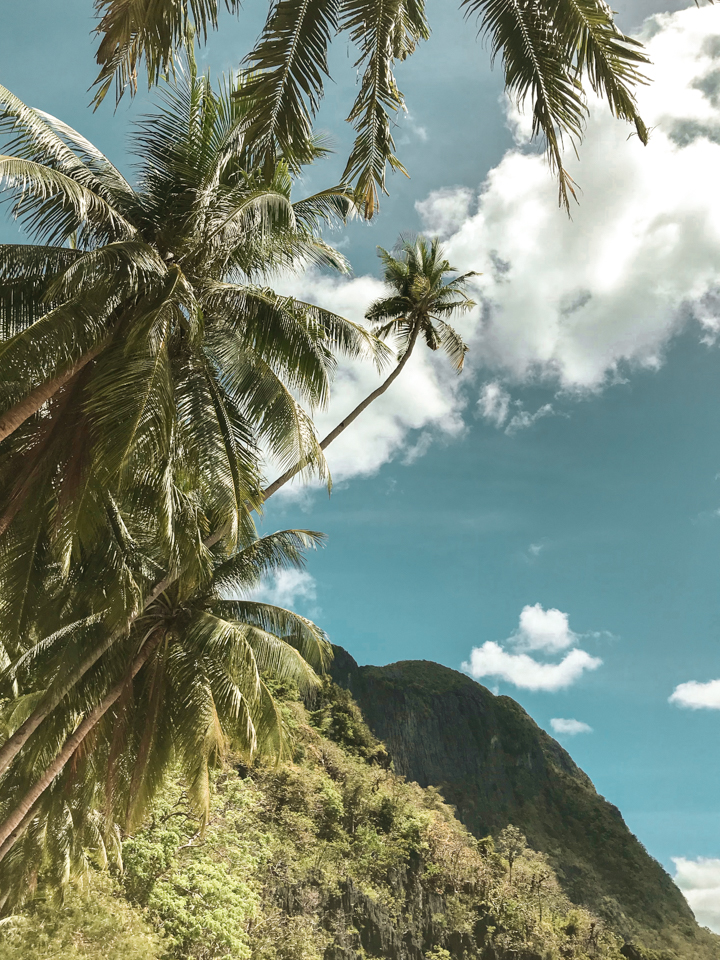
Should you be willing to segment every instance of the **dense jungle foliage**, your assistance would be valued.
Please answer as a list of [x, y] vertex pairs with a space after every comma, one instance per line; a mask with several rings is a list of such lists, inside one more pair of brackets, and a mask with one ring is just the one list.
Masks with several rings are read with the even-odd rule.
[[227, 765], [214, 779], [209, 826], [202, 832], [179, 781], [171, 781], [143, 829], [123, 841], [123, 865], [108, 872], [91, 870], [83, 887], [73, 889], [61, 904], [45, 898], [41, 883], [34, 906], [0, 926], [0, 954], [4, 960], [97, 960], [212, 960], [231, 957], [252, 960], [351, 960], [374, 957], [402, 960], [511, 960], [612, 960], [667, 957], [624, 943], [593, 915], [573, 905], [563, 894], [546, 858], [528, 848], [520, 831], [509, 826], [495, 839], [473, 839], [435, 789], [424, 789], [396, 775], [385, 748], [371, 734], [350, 694], [328, 681], [309, 710], [290, 689], [277, 689], [294, 745], [292, 760], [284, 764]]

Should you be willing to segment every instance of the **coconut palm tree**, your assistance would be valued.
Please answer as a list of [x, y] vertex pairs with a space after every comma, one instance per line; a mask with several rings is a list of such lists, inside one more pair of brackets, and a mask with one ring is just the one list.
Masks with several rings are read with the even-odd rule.
[[[252, 507], [260, 503], [261, 449], [288, 466], [300, 462], [321, 474], [325, 464], [305, 405], [324, 404], [337, 353], [378, 355], [378, 343], [365, 330], [328, 311], [276, 293], [267, 285], [274, 271], [296, 268], [310, 262], [345, 270], [345, 262], [318, 234], [323, 223], [349, 213], [353, 203], [342, 186], [293, 203], [289, 160], [279, 160], [270, 172], [251, 167], [243, 133], [246, 102], [233, 96], [238, 86], [231, 77], [216, 92], [189, 60], [188, 69], [166, 88], [160, 110], [141, 123], [134, 142], [140, 161], [136, 188], [80, 134], [0, 89], [0, 126], [11, 142], [0, 160], [0, 174], [15, 197], [15, 212], [41, 244], [0, 246], [0, 400], [8, 428], [0, 445], [0, 653], [12, 663], [28, 642], [52, 634], [66, 596], [65, 580], [85, 584], [72, 593], [75, 602], [103, 620], [104, 642], [90, 646], [78, 670], [80, 677], [177, 578], [201, 580], [207, 574], [210, 550], [220, 541], [231, 552]], [[74, 674], [52, 684], [0, 750], [1, 773], [76, 682]]]
[[[477, 304], [464, 292], [468, 282], [476, 273], [472, 271], [448, 279], [448, 275], [458, 273], [447, 260], [437, 237], [431, 240], [419, 236], [413, 240], [401, 240], [393, 252], [378, 248], [383, 265], [383, 277], [391, 293], [371, 304], [365, 315], [377, 337], [393, 339], [398, 349], [398, 363], [383, 383], [360, 402], [320, 443], [321, 450], [325, 450], [370, 404], [384, 394], [401, 373], [420, 338], [432, 351], [443, 350], [458, 373], [462, 370], [467, 346], [446, 318], [469, 311]], [[270, 497], [298, 473], [302, 463], [289, 469], [263, 491], [264, 499]]]
[[[304, 564], [304, 551], [323, 539], [311, 531], [287, 530], [258, 539], [247, 530], [243, 545], [231, 558], [214, 557], [210, 579], [194, 586], [179, 580], [145, 610], [124, 639], [102, 657], [55, 712], [43, 731], [0, 780], [0, 861], [23, 839], [3, 867], [0, 885], [18, 888], [18, 876], [37, 868], [38, 860], [63, 861], [58, 845], [81, 850], [113, 837], [116, 822], [129, 830], [139, 822], [171, 769], [184, 777], [189, 798], [203, 824], [209, 809], [209, 772], [230, 750], [250, 760], [256, 753], [282, 758], [286, 746], [282, 719], [265, 679], [293, 680], [303, 695], [314, 689], [332, 654], [323, 632], [310, 621], [287, 610], [252, 599], [252, 590], [271, 572]], [[95, 624], [84, 618], [33, 645], [1, 676], [6, 695], [4, 721], [11, 725], [30, 689], [52, 681], [60, 664], [75, 660], [91, 642]], [[96, 809], [104, 813], [104, 825], [97, 820]]]
[[[247, 90], [255, 100], [248, 112], [248, 125], [257, 153], [268, 161], [306, 144], [328, 75], [328, 46], [335, 36], [346, 34], [358, 50], [354, 68], [362, 73], [359, 91], [347, 118], [358, 133], [342, 179], [355, 184], [369, 217], [376, 211], [378, 191], [385, 191], [386, 167], [405, 172], [394, 151], [390, 117], [405, 106], [394, 76], [394, 64], [407, 58], [430, 33], [422, 0], [308, 0], [273, 0], [261, 37], [244, 62], [253, 75]], [[574, 186], [562, 163], [563, 136], [576, 144], [581, 138], [586, 109], [586, 88], [606, 99], [613, 115], [633, 123], [642, 142], [647, 142], [647, 130], [637, 112], [633, 91], [644, 79], [640, 71], [647, 62], [640, 44], [617, 29], [610, 7], [602, 0], [460, 0], [466, 16], [477, 20], [478, 34], [488, 38], [492, 58], [501, 57], [507, 93], [518, 102], [530, 99], [534, 133], [544, 136], [550, 163], [559, 178], [560, 201], [567, 206]], [[126, 89], [136, 89], [138, 70], [145, 59], [149, 85], [173, 69], [173, 56], [198, 34], [205, 40], [209, 29], [217, 28], [219, 0], [133, 0], [95, 0], [100, 40], [97, 57], [101, 69], [96, 82], [96, 102], [100, 102], [114, 83], [118, 99]], [[229, 11], [240, 12], [240, 0], [224, 0]]]

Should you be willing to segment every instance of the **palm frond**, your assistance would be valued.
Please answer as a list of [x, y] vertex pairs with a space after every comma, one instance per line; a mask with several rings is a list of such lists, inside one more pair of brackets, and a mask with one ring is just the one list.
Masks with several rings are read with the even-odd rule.
[[284, 157], [295, 168], [311, 159], [312, 121], [322, 99], [324, 78], [329, 76], [327, 58], [328, 45], [338, 26], [338, 0], [304, 0], [299, 4], [292, 0], [275, 0], [260, 39], [245, 61], [249, 74], [241, 94], [249, 102], [247, 137], [256, 156], [273, 164], [278, 155]]

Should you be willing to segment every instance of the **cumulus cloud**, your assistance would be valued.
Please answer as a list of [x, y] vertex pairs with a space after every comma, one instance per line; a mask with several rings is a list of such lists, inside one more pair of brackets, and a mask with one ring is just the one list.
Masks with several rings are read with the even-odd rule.
[[432, 192], [425, 200], [416, 202], [415, 207], [421, 217], [425, 230], [430, 234], [445, 237], [457, 231], [468, 218], [470, 214], [471, 207], [475, 205], [475, 192], [467, 187], [456, 187], [454, 188], [445, 188]]
[[[492, 677], [504, 680], [522, 689], [552, 692], [569, 687], [587, 671], [596, 670], [603, 662], [577, 646], [580, 636], [570, 629], [568, 615], [556, 608], [544, 609], [540, 603], [523, 606], [517, 630], [502, 644], [490, 641], [472, 649], [469, 661], [463, 663], [461, 668], [476, 679]], [[529, 651], [550, 656], [572, 648], [559, 663], [545, 662], [529, 655]], [[578, 723], [558, 719], [557, 723]]]
[[555, 608], [544, 610], [540, 602], [533, 605], [526, 605], [521, 612], [518, 629], [511, 639], [516, 644], [526, 650], [544, 650], [551, 653], [559, 652], [575, 644], [579, 638], [569, 627], [569, 618], [567, 614]]
[[271, 604], [293, 610], [299, 602], [306, 606], [310, 604], [314, 604], [317, 599], [316, 581], [306, 570], [289, 569], [277, 571], [270, 580], [257, 589], [255, 598]]
[[669, 698], [669, 702], [690, 709], [720, 709], [720, 679], [706, 682], [689, 681], [678, 685]]
[[720, 933], [720, 859], [700, 858], [693, 860], [678, 857], [672, 858], [676, 868], [675, 881], [685, 896], [699, 923], [708, 927]]
[[592, 728], [586, 723], [574, 719], [552, 718], [550, 724], [553, 731], [559, 735], [568, 735], [572, 736], [583, 733], [588, 733], [592, 732]]
[[572, 649], [559, 664], [542, 663], [523, 653], [510, 653], [496, 642], [489, 641], [472, 650], [469, 662], [463, 663], [462, 668], [477, 680], [486, 677], [495, 677], [526, 690], [554, 692], [571, 686], [587, 670], [593, 670], [600, 666], [602, 661], [580, 649]]
[[[557, 207], [557, 191], [542, 157], [524, 149], [529, 118], [510, 110], [518, 144], [488, 176], [473, 213], [465, 190], [457, 194], [457, 209], [465, 205], [472, 211], [448, 240], [450, 260], [460, 267], [484, 271], [476, 285], [485, 307], [476, 352], [512, 380], [545, 377], [569, 391], [595, 389], [617, 377], [629, 365], [657, 368], [670, 338], [693, 316], [710, 339], [720, 330], [718, 257], [720, 253], [720, 195], [712, 189], [720, 159], [720, 101], [716, 81], [720, 59], [719, 27], [715, 9], [691, 9], [653, 18], [645, 28], [653, 83], [639, 91], [639, 106], [653, 134], [647, 148], [600, 103], [592, 104], [580, 161], [568, 156], [568, 168], [583, 190], [571, 221]], [[438, 211], [455, 209], [453, 197], [444, 191], [417, 205], [429, 229], [443, 220]]]
[[[419, 349], [401, 378], [327, 451], [335, 480], [372, 473], [387, 461], [405, 454], [418, 430], [433, 438], [461, 433], [468, 386], [483, 376], [478, 413], [510, 436], [559, 411], [556, 403], [528, 411], [510, 394], [525, 383], [548, 383], [563, 402], [626, 378], [632, 368], [659, 368], [672, 338], [691, 323], [708, 344], [720, 336], [720, 192], [713, 189], [720, 164], [720, 39], [716, 8], [708, 6], [655, 16], [644, 28], [653, 83], [638, 90], [639, 107], [653, 135], [645, 148], [626, 125], [614, 119], [604, 103], [592, 102], [579, 162], [568, 152], [567, 167], [582, 189], [571, 220], [557, 207], [557, 189], [544, 160], [526, 141], [529, 119], [508, 106], [508, 118], [515, 131], [516, 144], [490, 172], [479, 191], [444, 187], [416, 204], [426, 230], [444, 236], [449, 260], [460, 269], [482, 271], [473, 282], [478, 308], [457, 325], [471, 347], [464, 376], [454, 378], [443, 361]], [[368, 304], [383, 291], [374, 278], [333, 279], [311, 273], [291, 285], [292, 292], [361, 321]], [[318, 418], [321, 435], [380, 382], [370, 364], [342, 364], [330, 410]]]

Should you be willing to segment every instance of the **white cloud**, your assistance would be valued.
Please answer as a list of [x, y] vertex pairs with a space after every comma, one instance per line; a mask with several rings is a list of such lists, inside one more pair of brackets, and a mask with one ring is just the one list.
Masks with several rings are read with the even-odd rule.
[[425, 230], [430, 234], [445, 237], [455, 232], [460, 228], [469, 215], [471, 207], [475, 201], [475, 192], [467, 187], [456, 187], [454, 188], [443, 188], [433, 192], [424, 200], [415, 202], [415, 209], [420, 214]]
[[490, 382], [483, 385], [478, 403], [481, 416], [498, 427], [502, 427], [507, 420], [509, 413], [511, 400], [510, 395], [498, 382]]
[[690, 709], [720, 709], [720, 679], [706, 682], [691, 681], [679, 684], [669, 698], [669, 702]]
[[520, 615], [518, 631], [510, 639], [522, 649], [535, 651], [544, 650], [553, 653], [558, 652], [574, 645], [579, 638], [569, 627], [569, 619], [567, 614], [555, 608], [544, 610], [540, 602], [533, 605], [525, 605]]
[[497, 643], [489, 641], [472, 650], [469, 662], [463, 663], [462, 668], [476, 679], [488, 676], [504, 680], [520, 688], [529, 690], [554, 692], [572, 685], [587, 670], [594, 670], [603, 662], [580, 649], [572, 649], [559, 664], [541, 663], [524, 653], [509, 653]]
[[[471, 347], [464, 376], [455, 379], [443, 359], [419, 349], [400, 379], [327, 451], [335, 480], [374, 473], [382, 464], [407, 452], [407, 435], [419, 429], [431, 437], [461, 433], [466, 386], [481, 374], [485, 380], [477, 411], [497, 427], [512, 434], [559, 410], [548, 404], [529, 412], [509, 392], [513, 385], [544, 382], [555, 387], [561, 398], [596, 390], [625, 378], [631, 368], [659, 368], [672, 338], [692, 321], [707, 343], [720, 337], [720, 192], [714, 188], [720, 163], [720, 100], [715, 85], [720, 67], [720, 25], [715, 7], [659, 15], [650, 21], [645, 34], [653, 83], [638, 90], [638, 105], [653, 134], [645, 149], [627, 125], [612, 118], [606, 104], [592, 103], [579, 162], [568, 152], [567, 167], [582, 189], [571, 220], [557, 207], [557, 188], [543, 158], [524, 141], [528, 119], [507, 108], [518, 142], [488, 175], [479, 193], [464, 187], [438, 189], [416, 205], [428, 231], [444, 235], [449, 259], [458, 269], [483, 272], [473, 282], [479, 307], [457, 325]], [[310, 273], [287, 288], [361, 322], [368, 304], [383, 292], [382, 284], [374, 278], [334, 279]], [[369, 363], [342, 364], [330, 409], [318, 418], [321, 435], [380, 382]]]
[[720, 933], [720, 859], [700, 858], [694, 861], [679, 857], [672, 858], [676, 868], [674, 880], [685, 896], [699, 923]]
[[259, 587], [255, 594], [255, 598], [271, 604], [289, 609], [294, 609], [299, 601], [306, 605], [309, 603], [314, 604], [317, 598], [316, 581], [306, 570], [287, 569], [279, 571], [273, 575], [272, 579]]
[[549, 403], [542, 406], [532, 414], [524, 410], [520, 410], [520, 412], [512, 417], [506, 426], [505, 433], [511, 435], [523, 429], [527, 429], [540, 419], [547, 416], [552, 416], [555, 412], [553, 406]]
[[554, 732], [560, 735], [568, 735], [572, 736], [583, 733], [588, 733], [592, 732], [592, 728], [586, 723], [574, 719], [552, 718], [550, 724]]
[[538, 557], [541, 552], [544, 548], [544, 544], [540, 543], [532, 544], [528, 547], [528, 553], [534, 558]]
[[[488, 175], [476, 208], [448, 240], [449, 259], [460, 268], [484, 271], [476, 285], [486, 307], [474, 347], [490, 367], [520, 381], [546, 377], [568, 391], [595, 389], [619, 376], [626, 364], [649, 368], [659, 367], [669, 340], [692, 315], [706, 334], [714, 337], [720, 329], [719, 260], [720, 254], [720, 194], [713, 188], [720, 159], [720, 101], [713, 82], [717, 76], [720, 26], [715, 8], [690, 9], [654, 18], [646, 33], [653, 83], [637, 92], [641, 111], [653, 134], [646, 149], [628, 127], [612, 118], [605, 104], [592, 104], [579, 163], [568, 153], [568, 168], [582, 188], [579, 206], [573, 206], [571, 221], [557, 207], [557, 190], [542, 157], [525, 149], [523, 140], [528, 119], [510, 111], [519, 142]], [[431, 196], [418, 207], [432, 229], [441, 210], [471, 206], [464, 189], [455, 199], [445, 191]]]
[[[517, 400], [513, 400], [505, 387], [499, 381], [490, 381], [483, 385], [477, 404], [479, 415], [499, 429], [504, 428], [505, 433], [511, 436], [519, 431], [530, 427], [541, 418], [554, 415], [555, 411], [552, 405], [548, 403], [543, 405], [532, 414], [523, 408], [521, 402]], [[510, 416], [514, 408], [517, 412]]]

